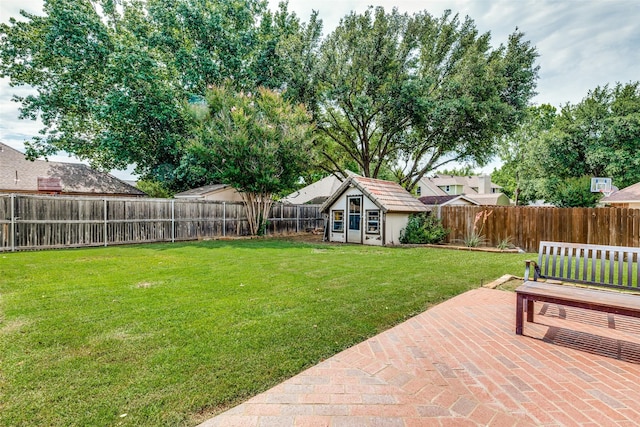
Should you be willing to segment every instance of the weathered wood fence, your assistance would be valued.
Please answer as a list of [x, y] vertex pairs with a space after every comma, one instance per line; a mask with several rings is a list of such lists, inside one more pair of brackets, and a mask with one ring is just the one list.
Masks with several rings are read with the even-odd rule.
[[[206, 238], [244, 236], [250, 233], [243, 203], [160, 199], [76, 197], [7, 194], [0, 196], [0, 251], [8, 251], [139, 243], [194, 240]], [[293, 205], [273, 204], [267, 226], [267, 234], [288, 234], [323, 227], [324, 221], [317, 205]]]
[[[451, 229], [448, 239], [449, 243], [460, 242], [475, 230], [485, 236], [487, 246], [497, 246], [501, 240], [509, 238], [512, 244], [528, 252], [537, 252], [540, 240], [550, 241], [640, 247], [640, 210], [620, 208], [573, 208], [527, 207], [475, 206], [444, 206], [439, 209], [444, 227]], [[486, 215], [486, 221], [482, 220]]]

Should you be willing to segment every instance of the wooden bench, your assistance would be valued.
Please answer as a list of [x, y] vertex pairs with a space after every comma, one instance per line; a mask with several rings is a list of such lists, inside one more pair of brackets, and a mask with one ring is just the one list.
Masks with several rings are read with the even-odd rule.
[[[527, 322], [533, 322], [535, 301], [594, 310], [627, 316], [640, 317], [640, 294], [625, 291], [640, 291], [640, 272], [638, 260], [640, 256], [640, 248], [566, 243], [542, 241], [539, 248], [538, 261], [526, 261], [524, 283], [516, 289], [517, 299], [516, 310], [516, 334], [523, 335], [523, 313], [527, 312]], [[546, 278], [545, 282], [537, 281]]]

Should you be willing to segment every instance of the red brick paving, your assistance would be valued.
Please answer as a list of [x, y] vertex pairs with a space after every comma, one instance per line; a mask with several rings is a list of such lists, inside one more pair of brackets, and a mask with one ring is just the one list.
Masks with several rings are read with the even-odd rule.
[[515, 335], [515, 293], [483, 288], [470, 291], [443, 303], [399, 325], [341, 353], [230, 410], [202, 423], [201, 427], [234, 426], [250, 427], [289, 426], [339, 427], [362, 426], [380, 427], [447, 426], [627, 426], [640, 424], [640, 320], [581, 310], [536, 303], [536, 323], [525, 323], [524, 336]]

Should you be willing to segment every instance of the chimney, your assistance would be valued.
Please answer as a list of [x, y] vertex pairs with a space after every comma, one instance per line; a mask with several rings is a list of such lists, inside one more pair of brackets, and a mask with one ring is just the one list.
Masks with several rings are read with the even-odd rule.
[[489, 175], [481, 175], [479, 176], [478, 177], [478, 193], [481, 194], [490, 194], [492, 193], [491, 182], [491, 176]]

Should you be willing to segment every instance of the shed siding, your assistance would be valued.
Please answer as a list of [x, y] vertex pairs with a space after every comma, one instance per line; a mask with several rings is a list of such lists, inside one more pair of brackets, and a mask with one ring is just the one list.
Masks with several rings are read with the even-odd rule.
[[385, 244], [389, 245], [393, 245], [400, 244], [400, 234], [402, 230], [407, 226], [408, 220], [409, 215], [405, 213], [387, 213], [385, 223]]
[[[353, 187], [345, 191], [334, 203], [329, 210], [330, 220], [330, 241], [337, 242], [346, 242], [346, 234], [348, 230], [348, 213], [347, 198], [351, 196], [362, 196], [363, 200], [360, 225], [364, 244], [373, 245], [382, 245], [382, 233], [378, 236], [368, 235], [363, 231], [366, 224], [365, 212], [369, 210], [379, 210], [379, 207], [357, 188]], [[341, 210], [344, 212], [344, 227], [343, 232], [333, 232], [333, 216], [332, 211]], [[384, 224], [381, 224], [381, 233], [384, 228]], [[382, 211], [379, 217], [383, 218]]]

